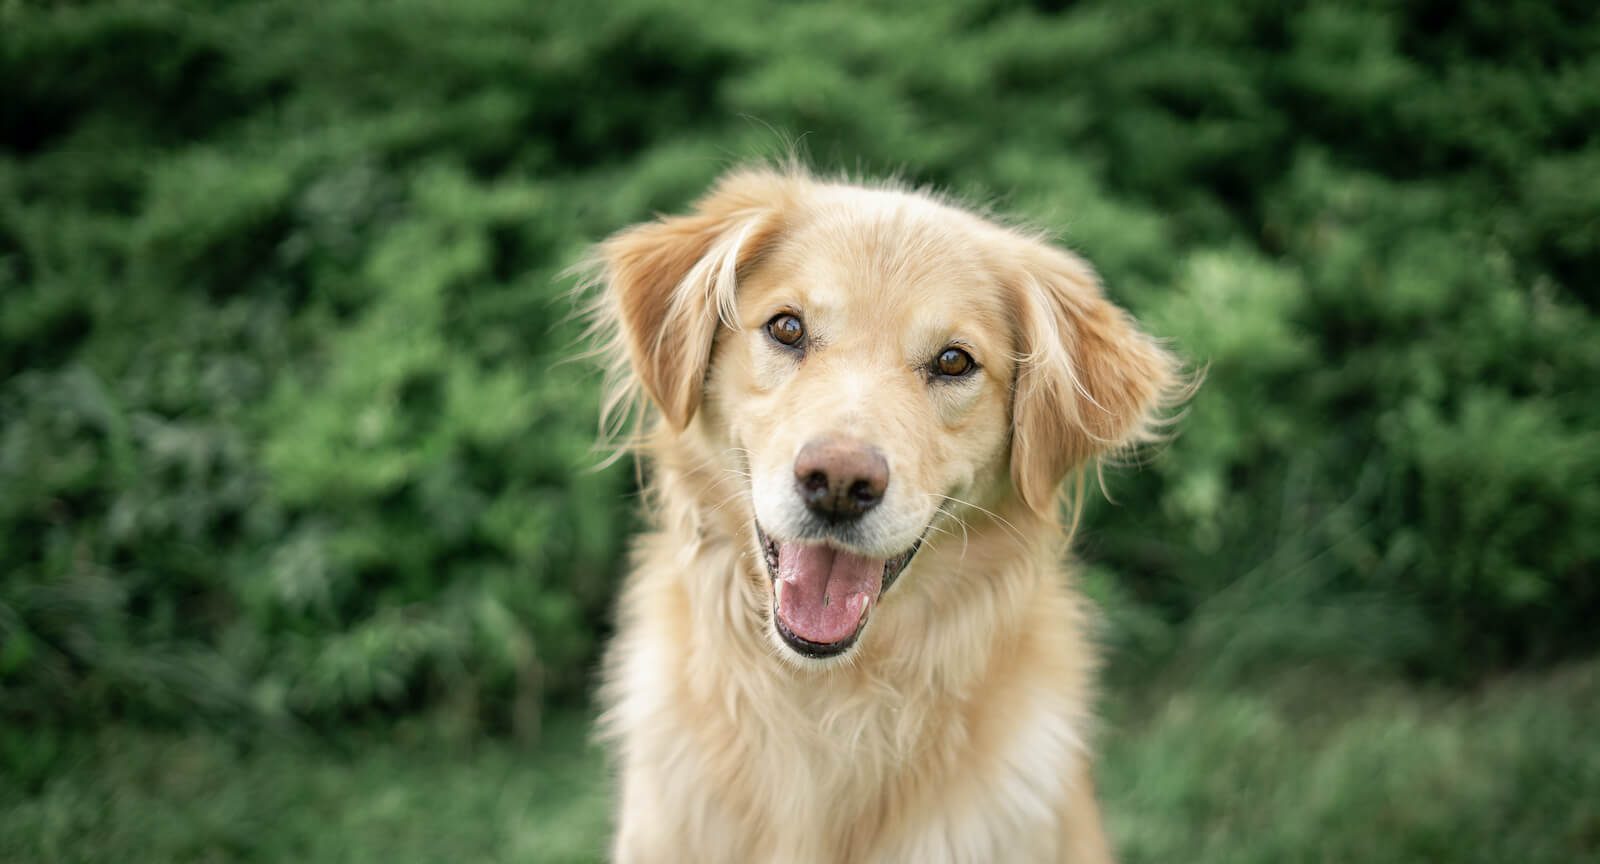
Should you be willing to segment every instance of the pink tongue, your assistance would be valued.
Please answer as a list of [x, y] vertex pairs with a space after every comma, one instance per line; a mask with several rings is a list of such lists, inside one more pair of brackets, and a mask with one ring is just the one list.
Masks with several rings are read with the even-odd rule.
[[791, 633], [810, 642], [829, 645], [847, 639], [857, 630], [866, 610], [880, 592], [885, 560], [864, 557], [820, 544], [779, 543], [777, 614]]

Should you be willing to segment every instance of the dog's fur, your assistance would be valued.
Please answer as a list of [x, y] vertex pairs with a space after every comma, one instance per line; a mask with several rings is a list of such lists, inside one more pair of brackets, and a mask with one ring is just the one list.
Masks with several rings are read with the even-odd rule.
[[[815, 179], [801, 169], [733, 171], [686, 214], [631, 227], [597, 247], [597, 337], [614, 363], [612, 412], [642, 392], [649, 416], [633, 441], [651, 471], [646, 502], [653, 528], [637, 542], [604, 672], [602, 732], [613, 746], [621, 777], [614, 856], [618, 862], [1096, 862], [1110, 859], [1091, 785], [1088, 749], [1095, 653], [1086, 635], [1087, 612], [1063, 571], [1059, 492], [1065, 478], [1100, 455], [1145, 441], [1182, 383], [1176, 361], [1105, 299], [1090, 266], [1072, 254], [924, 192]], [[885, 585], [848, 652], [825, 660], [800, 656], [774, 630], [775, 572], [766, 568], [756, 522], [776, 539], [818, 542], [884, 559], [924, 542], [893, 586]], [[794, 460], [806, 441], [841, 433], [884, 451], [892, 474], [887, 495], [852, 534], [811, 525], [794, 488]], [[963, 379], [938, 379], [927, 364], [950, 344], [967, 350], [982, 368]], [[803, 353], [782, 348], [763, 325], [784, 311], [801, 315], [808, 333]]]

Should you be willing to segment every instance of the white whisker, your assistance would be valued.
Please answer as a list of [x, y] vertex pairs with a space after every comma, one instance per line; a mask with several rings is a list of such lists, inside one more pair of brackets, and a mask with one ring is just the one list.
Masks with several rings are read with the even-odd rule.
[[952, 496], [939, 493], [928, 493], [931, 495], [961, 505], [969, 507], [986, 515], [1004, 527], [1020, 546], [1027, 546], [1027, 536], [1011, 522], [993, 511], [971, 502]]

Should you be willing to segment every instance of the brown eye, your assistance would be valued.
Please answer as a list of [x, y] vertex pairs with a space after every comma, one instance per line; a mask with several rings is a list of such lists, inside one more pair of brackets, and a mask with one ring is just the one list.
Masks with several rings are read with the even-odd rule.
[[799, 344], [805, 334], [804, 325], [798, 317], [792, 314], [785, 313], [776, 316], [767, 323], [766, 328], [768, 333], [774, 340], [783, 345], [793, 347]]
[[958, 348], [947, 348], [935, 358], [933, 366], [936, 373], [941, 376], [950, 377], [960, 377], [968, 374], [976, 368], [976, 364], [970, 354]]

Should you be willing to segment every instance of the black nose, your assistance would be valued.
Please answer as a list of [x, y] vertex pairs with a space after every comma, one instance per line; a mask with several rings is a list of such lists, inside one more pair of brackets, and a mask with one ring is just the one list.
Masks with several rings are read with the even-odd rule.
[[880, 450], [853, 439], [845, 438], [825, 438], [814, 440], [803, 447], [795, 463], [797, 491], [811, 512], [829, 522], [853, 520], [876, 506], [885, 494], [890, 477], [886, 459]]

